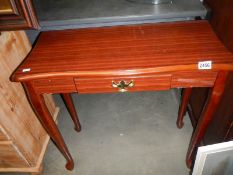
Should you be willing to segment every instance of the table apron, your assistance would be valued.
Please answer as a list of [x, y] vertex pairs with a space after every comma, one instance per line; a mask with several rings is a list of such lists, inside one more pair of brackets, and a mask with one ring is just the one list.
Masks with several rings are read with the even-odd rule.
[[164, 90], [168, 90], [172, 88], [179, 88], [202, 87], [213, 87], [217, 74], [217, 72], [205, 71], [199, 72], [201, 71], [195, 71], [189, 72], [185, 72], [178, 72], [163, 74], [136, 75], [122, 76], [96, 76], [80, 77], [76, 76], [62, 77], [52, 77], [34, 80], [33, 83], [35, 88], [38, 93], [70, 93], [75, 92], [87, 94], [90, 93], [102, 93], [121, 92], [120, 88], [113, 87], [113, 81], [116, 85], [122, 81], [126, 84], [132, 81], [134, 85], [131, 87], [125, 88], [124, 91], [132, 92], [137, 91], [147, 91]]

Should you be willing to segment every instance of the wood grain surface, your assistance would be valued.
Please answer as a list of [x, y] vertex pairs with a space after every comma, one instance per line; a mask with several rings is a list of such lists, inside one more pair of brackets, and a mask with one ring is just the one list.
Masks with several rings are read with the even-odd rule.
[[[25, 158], [32, 166], [36, 164], [37, 157], [39, 154], [41, 145], [40, 141], [41, 134], [44, 135], [46, 134], [39, 122], [36, 118], [28, 102], [21, 84], [17, 83], [13, 83], [8, 80], [10, 76], [14, 70], [23, 59], [30, 51], [31, 47], [26, 35], [24, 32], [3, 32], [0, 38], [0, 44], [4, 47], [0, 47], [0, 70], [2, 70], [0, 76], [0, 96], [1, 100], [0, 115], [0, 122], [5, 131], [7, 132], [11, 139], [21, 152], [24, 152], [21, 155], [25, 156]], [[0, 164], [0, 168], [5, 167]], [[29, 124], [33, 122], [33, 125]]]
[[0, 143], [1, 141], [5, 141], [9, 140], [9, 137], [7, 133], [4, 128], [0, 125]]
[[22, 157], [20, 152], [19, 152], [11, 141], [6, 141], [4, 142], [0, 142], [0, 159], [0, 163], [1, 167], [8, 168], [14, 167], [17, 168], [23, 168], [31, 166], [29, 164], [24, 157]]
[[[12, 78], [13, 81], [25, 81], [31, 79], [43, 78], [59, 76], [72, 76], [76, 75], [80, 76], [99, 75], [103, 76], [110, 75], [126, 75], [143, 74], [147, 73], [176, 71], [197, 70], [197, 65], [199, 61], [204, 61], [211, 60], [213, 63], [212, 71], [223, 70], [233, 70], [233, 56], [222, 44], [215, 35], [207, 21], [190, 21], [188, 22], [179, 22], [152, 24], [95, 28], [70, 30], [58, 31], [42, 32], [36, 45], [25, 61], [17, 70]], [[23, 72], [24, 69], [29, 69], [29, 72]]]
[[[26, 96], [21, 84], [11, 82], [9, 79], [12, 73], [27, 55], [31, 49], [31, 45], [24, 31], [18, 31], [16, 32], [2, 32], [0, 36], [0, 68], [1, 72], [0, 77], [0, 97], [1, 101], [0, 112], [0, 172], [37, 172], [42, 161], [49, 141], [49, 137], [35, 115], [29, 104]], [[58, 108], [56, 107], [51, 95], [44, 95], [46, 104], [51, 114], [55, 117], [58, 115]], [[9, 145], [4, 145], [6, 143]]]

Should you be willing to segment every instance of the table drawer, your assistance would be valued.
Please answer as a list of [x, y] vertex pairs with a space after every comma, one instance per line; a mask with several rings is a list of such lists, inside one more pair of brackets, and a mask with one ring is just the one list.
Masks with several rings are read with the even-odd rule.
[[76, 78], [74, 79], [75, 83], [78, 93], [94, 93], [113, 92], [136, 91], [165, 90], [170, 89], [171, 79], [171, 75], [157, 75], [155, 76], [131, 76], [123, 77], [125, 76], [119, 77], [103, 78], [99, 77], [91, 78]]

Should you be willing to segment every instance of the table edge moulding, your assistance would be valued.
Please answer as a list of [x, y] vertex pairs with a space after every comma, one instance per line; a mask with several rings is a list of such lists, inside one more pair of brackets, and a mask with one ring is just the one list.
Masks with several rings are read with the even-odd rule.
[[12, 75], [11, 80], [22, 83], [38, 118], [61, 152], [67, 160], [66, 168], [70, 170], [73, 169], [74, 165], [71, 155], [56, 125], [47, 110], [43, 99], [42, 94], [47, 93], [60, 93], [66, 98], [68, 110], [69, 109], [77, 131], [80, 131], [81, 127], [69, 94], [74, 92], [81, 93], [101, 93], [112, 92], [166, 90], [173, 88], [187, 88], [183, 94], [183, 100], [181, 103], [177, 122], [177, 126], [181, 129], [184, 112], [193, 87], [213, 87], [199, 121], [192, 136], [187, 154], [186, 163], [190, 169], [193, 165], [193, 161], [197, 147], [198, 147], [213, 116], [213, 114], [219, 102], [224, 91], [225, 81], [228, 75], [233, 69], [233, 56], [218, 39], [208, 22], [204, 20], [192, 21], [134, 25], [80, 29], [59, 31], [42, 32], [39, 37], [35, 46], [28, 56]]

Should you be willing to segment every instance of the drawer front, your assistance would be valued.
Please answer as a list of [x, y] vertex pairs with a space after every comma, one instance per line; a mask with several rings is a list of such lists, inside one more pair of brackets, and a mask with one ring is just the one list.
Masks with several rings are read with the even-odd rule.
[[28, 163], [27, 163], [25, 158], [23, 156], [22, 158], [22, 153], [19, 152], [10, 141], [2, 141], [4, 142], [0, 142], [0, 168], [13, 168], [11, 167], [18, 168], [24, 168], [29, 167]]
[[74, 79], [75, 83], [78, 93], [94, 93], [113, 92], [120, 92], [127, 91], [131, 92], [136, 91], [144, 91], [161, 90], [165, 90], [170, 89], [171, 79], [171, 75], [158, 75], [154, 76], [134, 76], [120, 77], [102, 78], [98, 77], [94, 78], [76, 78]]
[[173, 74], [171, 82], [171, 88], [178, 88], [183, 87], [181, 88], [199, 87], [212, 87], [214, 84], [217, 74], [217, 72], [213, 72], [206, 70], [208, 71], [201, 70], [203, 71], [195, 71], [189, 72], [185, 71], [181, 72], [177, 72]]
[[75, 88], [74, 82], [72, 77], [66, 77], [62, 78], [40, 79], [34, 81], [34, 85], [36, 86], [37, 92], [44, 93], [60, 93], [60, 92], [64, 93], [75, 92], [76, 90], [76, 86]]

